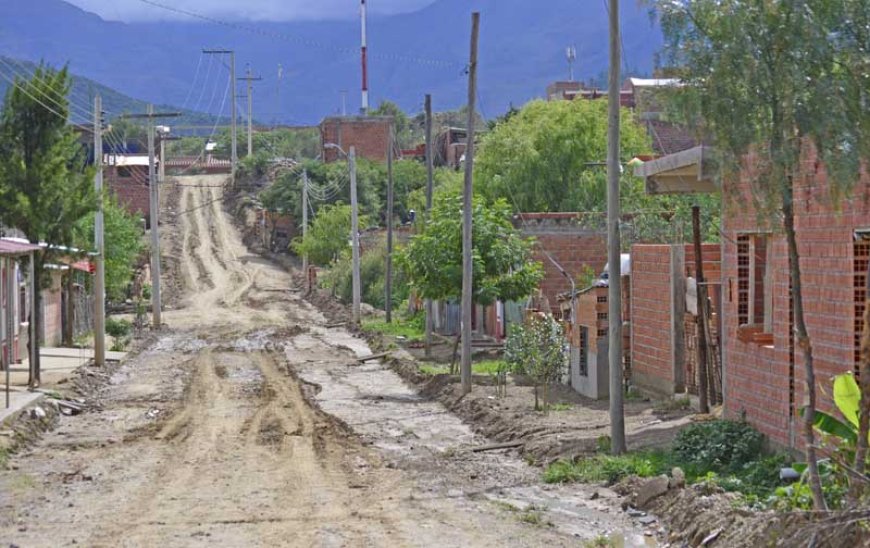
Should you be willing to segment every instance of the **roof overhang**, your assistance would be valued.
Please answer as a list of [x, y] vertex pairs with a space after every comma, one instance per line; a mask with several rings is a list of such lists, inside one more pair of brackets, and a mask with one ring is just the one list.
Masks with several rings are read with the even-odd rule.
[[645, 179], [646, 190], [648, 194], [675, 194], [712, 193], [720, 190], [714, 176], [715, 171], [712, 159], [712, 149], [702, 145], [640, 164], [635, 169], [635, 175]]

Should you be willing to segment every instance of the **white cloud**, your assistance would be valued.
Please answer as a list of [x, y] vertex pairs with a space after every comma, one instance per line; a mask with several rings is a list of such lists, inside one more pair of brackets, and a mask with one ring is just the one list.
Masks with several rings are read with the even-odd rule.
[[[233, 20], [286, 21], [305, 19], [343, 19], [356, 17], [360, 0], [154, 0], [155, 2], [179, 9], [213, 17]], [[172, 19], [191, 20], [191, 18], [147, 3], [140, 0], [65, 0], [70, 3], [97, 14], [107, 20], [132, 21], [148, 21]], [[374, 14], [387, 14], [413, 11], [434, 2], [434, 0], [367, 0], [370, 12]]]

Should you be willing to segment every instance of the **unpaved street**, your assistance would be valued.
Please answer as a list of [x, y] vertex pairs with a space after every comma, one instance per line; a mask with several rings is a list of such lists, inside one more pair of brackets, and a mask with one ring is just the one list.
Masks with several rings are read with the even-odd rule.
[[473, 454], [462, 449], [480, 442], [464, 424], [435, 403], [422, 400], [379, 363], [356, 367], [354, 357], [367, 352], [365, 344], [342, 329], [328, 329], [325, 317], [293, 291], [290, 274], [248, 251], [221, 204], [221, 177], [195, 176], [179, 178], [180, 187], [166, 198], [177, 215], [166, 224], [164, 255], [174, 280], [174, 306], [164, 314], [166, 328], [116, 371], [96, 399], [93, 411], [74, 417], [62, 417], [60, 426], [31, 449], [13, 457], [14, 470], [0, 472], [0, 540], [4, 545], [31, 546], [486, 546], [572, 546], [604, 532], [616, 531], [632, 539], [643, 538], [607, 495], [593, 497], [581, 488], [543, 489], [537, 482], [539, 472], [504, 452]]

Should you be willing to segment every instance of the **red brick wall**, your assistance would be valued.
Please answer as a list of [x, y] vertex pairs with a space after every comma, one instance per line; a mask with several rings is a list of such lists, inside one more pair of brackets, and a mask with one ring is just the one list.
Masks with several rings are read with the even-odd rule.
[[[800, 429], [797, 411], [805, 402], [803, 359], [800, 349], [796, 349], [793, 370], [790, 366], [789, 281], [787, 247], [779, 226], [775, 226], [768, 245], [773, 245], [773, 283], [773, 346], [740, 341], [737, 336], [737, 238], [740, 234], [763, 231], [752, 208], [748, 181], [745, 175], [738, 180], [725, 182], [726, 213], [723, 219], [725, 238], [723, 265], [723, 344], [725, 348], [726, 372], [726, 416], [737, 417], [744, 413], [749, 421], [778, 444], [800, 446]], [[854, 334], [855, 310], [853, 288], [853, 236], [855, 229], [870, 229], [870, 178], [866, 175], [843, 202], [838, 213], [829, 205], [827, 178], [823, 168], [817, 165], [814, 152], [808, 147], [802, 162], [803, 174], [795, 180], [796, 219], [806, 321], [813, 351], [820, 408], [831, 412], [831, 380], [833, 376], [851, 370], [854, 363]], [[790, 383], [795, 387], [793, 403], [789, 396]]]
[[671, 385], [674, 381], [674, 372], [672, 338], [671, 297], [671, 245], [634, 245], [631, 249], [631, 286], [632, 298], [631, 305], [632, 359], [632, 373], [661, 379]]
[[[675, 296], [678, 318], [674, 318], [672, 295], [671, 255], [673, 245], [636, 244], [631, 247], [631, 342], [632, 374], [654, 387], [674, 386], [678, 384], [675, 372], [676, 367], [685, 369], [685, 364], [675, 364], [675, 345], [685, 345], [682, 340], [676, 342], [673, 327], [676, 321], [682, 322], [685, 308], [685, 292]], [[702, 257], [705, 279], [719, 281], [721, 268], [720, 244], [702, 244]], [[686, 244], [683, 248], [683, 276], [695, 276], [694, 246]], [[684, 289], [686, 284], [679, 284]]]
[[532, 237], [536, 241], [533, 253], [533, 259], [543, 264], [545, 275], [540, 287], [549, 301], [554, 313], [559, 313], [558, 295], [571, 291], [571, 284], [547, 257], [548, 252], [575, 281], [582, 274], [586, 265], [590, 266], [597, 275], [602, 271], [607, 260], [606, 234], [596, 230], [591, 230], [582, 226], [574, 213], [524, 213], [515, 217], [514, 224], [521, 232], [524, 237]]
[[130, 168], [135, 171], [135, 176], [122, 178], [118, 176], [116, 168], [110, 167], [105, 170], [105, 178], [109, 189], [119, 202], [129, 213], [141, 215], [149, 223], [150, 205], [149, 188], [147, 184], [147, 168], [135, 167]]
[[325, 162], [331, 162], [345, 160], [341, 152], [333, 148], [326, 148], [326, 144], [331, 143], [339, 145], [345, 152], [349, 153], [351, 145], [355, 147], [357, 157], [365, 158], [373, 161], [386, 162], [389, 145], [389, 136], [392, 119], [388, 117], [334, 117], [324, 119], [320, 125], [322, 157]]

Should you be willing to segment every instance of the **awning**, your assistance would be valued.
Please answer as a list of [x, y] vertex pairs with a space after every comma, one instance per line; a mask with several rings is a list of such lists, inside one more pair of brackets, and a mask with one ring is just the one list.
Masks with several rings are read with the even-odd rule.
[[27, 255], [33, 252], [41, 249], [40, 246], [6, 238], [2, 238], [0, 241], [0, 255], [5, 256], [18, 256]]
[[635, 167], [635, 175], [645, 179], [647, 194], [673, 194], [706, 193], [718, 192], [720, 189], [714, 177], [714, 165], [712, 161], [712, 148], [703, 146], [698, 146], [640, 164]]

